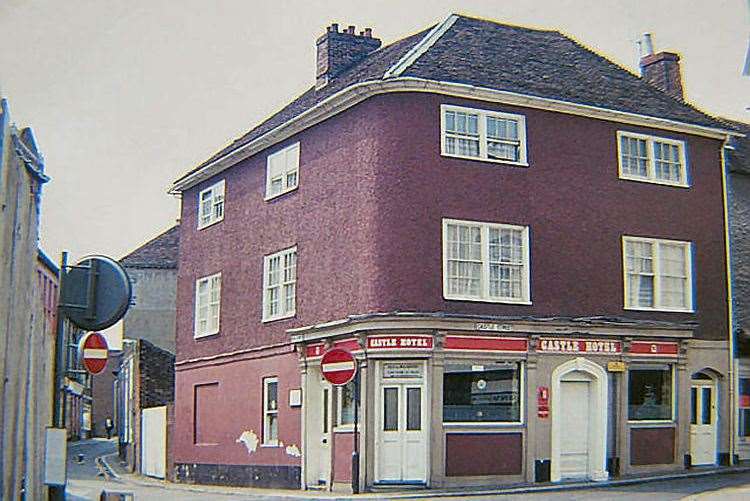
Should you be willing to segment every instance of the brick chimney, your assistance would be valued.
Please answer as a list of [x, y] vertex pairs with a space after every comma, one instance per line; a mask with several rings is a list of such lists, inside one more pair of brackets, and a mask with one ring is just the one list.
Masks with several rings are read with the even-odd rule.
[[639, 43], [641, 51], [640, 67], [641, 69], [641, 77], [648, 83], [674, 98], [683, 101], [684, 99], [681, 78], [680, 63], [679, 65], [680, 57], [675, 53], [662, 51], [656, 54], [653, 53], [653, 42], [650, 34], [646, 33]]
[[322, 88], [344, 71], [363, 59], [370, 53], [378, 49], [381, 44], [380, 40], [372, 37], [372, 32], [371, 28], [366, 28], [357, 35], [353, 25], [340, 32], [336, 23], [328, 27], [325, 33], [316, 40], [317, 51], [316, 89]]

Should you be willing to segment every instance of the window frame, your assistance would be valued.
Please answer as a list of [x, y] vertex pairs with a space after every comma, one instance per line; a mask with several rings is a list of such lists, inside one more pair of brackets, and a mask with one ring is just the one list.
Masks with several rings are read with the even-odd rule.
[[[263, 269], [262, 310], [262, 323], [265, 323], [290, 318], [296, 316], [296, 310], [298, 282], [297, 267], [298, 262], [297, 245], [266, 255], [263, 257]], [[268, 315], [268, 291], [269, 287], [268, 275], [269, 263], [274, 257], [279, 257], [281, 261], [279, 289], [279, 299], [280, 312], [283, 306], [285, 310], [285, 299], [283, 296], [284, 286], [293, 283], [295, 292], [293, 308], [288, 311], [284, 311], [275, 315]], [[283, 262], [285, 255], [295, 253], [294, 272], [294, 281], [284, 282], [283, 277], [284, 269]]]
[[[278, 376], [271, 376], [263, 378], [263, 421], [262, 446], [279, 446], [279, 414], [280, 400], [279, 381]], [[276, 384], [276, 409], [269, 409], [268, 390], [270, 384]], [[276, 417], [276, 438], [269, 438], [270, 426], [269, 416], [273, 416], [272, 415]]]
[[[487, 367], [490, 366], [490, 371], [493, 364], [500, 362], [515, 364], [519, 372], [519, 421], [446, 421], [443, 416], [442, 424], [444, 428], [495, 428], [516, 427], [525, 425], [526, 421], [526, 400], [525, 396], [526, 392], [526, 363], [522, 360], [488, 360], [480, 361], [458, 360], [446, 361], [446, 365], [453, 363], [465, 363], [475, 365], [484, 365], [484, 370], [475, 372], [486, 372]], [[443, 408], [445, 405], [443, 393]], [[445, 391], [443, 378], [443, 392]], [[445, 378], [445, 372], [442, 377]]]
[[658, 370], [657, 367], [650, 368], [646, 364], [642, 365], [638, 364], [628, 368], [628, 391], [626, 409], [627, 407], [627, 423], [638, 425], [655, 425], [672, 424], [676, 422], [678, 397], [676, 393], [676, 377], [675, 364], [671, 363], [666, 363], [670, 370], [671, 376], [670, 380], [671, 384], [671, 419], [630, 419], [630, 379], [632, 371], [647, 370]]
[[[695, 298], [693, 265], [693, 243], [689, 241], [643, 237], [628, 235], [623, 235], [621, 241], [623, 289], [623, 309], [634, 311], [657, 311], [687, 313], [695, 313]], [[630, 304], [630, 291], [628, 277], [626, 244], [629, 242], [642, 243], [650, 243], [655, 251], [652, 255], [654, 284], [653, 284], [654, 307], [635, 306]], [[660, 244], [683, 245], [686, 259], [685, 273], [686, 289], [685, 293], [688, 303], [686, 308], [663, 307], [660, 303], [661, 284], [660, 263]]]
[[[195, 282], [194, 320], [194, 339], [198, 339], [219, 334], [220, 330], [221, 305], [222, 273], [220, 272], [214, 274], [198, 278]], [[207, 326], [210, 325], [210, 311], [212, 304], [211, 299], [213, 279], [219, 278], [219, 298], [217, 302], [218, 308], [216, 327], [214, 331], [208, 330], [205, 332], [199, 332], [200, 298], [199, 291], [200, 283], [204, 281], [208, 282], [208, 301], [207, 305], [209, 316], [207, 319]]]
[[[298, 190], [300, 182], [300, 164], [301, 152], [300, 143], [299, 141], [273, 152], [268, 155], [266, 161], [266, 177], [264, 201], [269, 201], [279, 197], [287, 193]], [[271, 173], [271, 165], [272, 159], [284, 155], [285, 157], [289, 150], [297, 149], [296, 165], [293, 169], [289, 170], [287, 166], [282, 176], [283, 186], [282, 190], [277, 193], [271, 193], [271, 186], [272, 182]], [[290, 188], [287, 184], [287, 178], [291, 172], [295, 173], [296, 179], [296, 184]]]
[[[217, 223], [223, 221], [226, 207], [226, 183], [224, 178], [203, 190], [201, 190], [198, 194], [197, 230], [201, 230]], [[210, 218], [205, 224], [202, 220], [203, 209], [205, 204], [211, 204]], [[215, 209], [218, 204], [216, 201], [216, 195], [220, 190], [221, 198], [220, 203], [222, 208], [221, 211], [221, 216], [215, 216]], [[207, 201], [203, 201], [203, 194], [211, 192], [211, 198]]]
[[[442, 265], [443, 299], [448, 300], [527, 305], [532, 305], [531, 294], [530, 242], [530, 227], [526, 226], [503, 223], [485, 222], [442, 218]], [[523, 269], [521, 286], [522, 290], [522, 299], [502, 298], [494, 298], [489, 295], [489, 268], [490, 264], [489, 257], [489, 229], [501, 229], [522, 230], [522, 237]], [[463, 225], [480, 226], [481, 236], [481, 256], [482, 270], [480, 278], [480, 297], [462, 295], [449, 293], [448, 268], [448, 225]]]
[[[353, 417], [351, 423], [345, 423], [342, 421], [343, 399], [342, 399], [344, 388], [350, 384], [352, 385], [353, 397], [356, 395], [356, 391], [357, 377], [345, 385], [338, 386], [334, 386], [336, 389], [336, 396], [337, 400], [336, 409], [336, 419], [334, 425], [334, 432], [346, 432], [353, 431], [354, 425]], [[352, 408], [356, 407], [356, 402], [353, 401]]]
[[[440, 108], [440, 140], [441, 156], [450, 157], [525, 167], [529, 166], [525, 115], [448, 104], [442, 104]], [[479, 115], [477, 127], [479, 146], [479, 156], [462, 155], [457, 153], [449, 153], [446, 149], [446, 124], [445, 111], [452, 111]], [[487, 154], [487, 130], [486, 121], [488, 117], [513, 120], [517, 121], [519, 148], [518, 161], [489, 158]]]
[[[687, 155], [686, 151], [687, 145], [686, 141], [640, 133], [618, 130], [616, 134], [618, 169], [618, 177], [621, 179], [675, 187], [690, 188], [689, 170], [687, 163]], [[654, 143], [657, 142], [679, 147], [678, 148], [682, 178], [683, 182], [677, 182], [656, 178], [655, 171]], [[622, 153], [622, 137], [644, 140], [646, 141], [647, 163], [646, 162], [647, 176], [645, 177], [630, 174], [626, 174], [623, 170]]]

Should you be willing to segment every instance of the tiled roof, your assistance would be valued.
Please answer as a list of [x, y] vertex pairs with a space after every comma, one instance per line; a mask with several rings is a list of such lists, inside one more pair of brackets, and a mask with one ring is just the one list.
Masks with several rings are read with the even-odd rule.
[[[399, 76], [463, 84], [660, 118], [707, 127], [726, 128], [724, 124], [685, 103], [674, 99], [650, 85], [634, 74], [610, 61], [569, 37], [556, 31], [525, 28], [457, 15], [456, 21]], [[353, 84], [383, 79], [385, 73], [424, 38], [430, 32], [430, 28], [377, 50], [319, 90], [312, 87], [281, 110], [222, 149], [180, 179], [185, 178], [233, 150], [247, 144], [306, 111], [337, 92]]]
[[120, 263], [127, 268], [148, 268], [171, 269], [176, 268], [177, 264], [179, 248], [179, 224], [178, 224], [149, 241], [129, 254], [120, 259]]

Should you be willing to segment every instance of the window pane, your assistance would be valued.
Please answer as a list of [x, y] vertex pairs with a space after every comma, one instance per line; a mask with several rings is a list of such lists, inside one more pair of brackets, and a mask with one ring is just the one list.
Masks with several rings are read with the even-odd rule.
[[479, 371], [473, 371], [469, 368], [458, 366], [447, 366], [444, 376], [444, 405], [443, 414], [445, 422], [520, 422], [520, 363], [514, 367]]
[[672, 376], [671, 367], [662, 369], [630, 369], [629, 374], [629, 388], [628, 419], [633, 420], [672, 420]]
[[621, 160], [622, 170], [624, 174], [632, 176], [644, 177], [648, 177], [647, 169], [648, 157], [646, 145], [646, 140], [623, 136], [621, 138]]
[[339, 424], [344, 425], [354, 423], [354, 413], [355, 383], [353, 381], [341, 387], [340, 393], [341, 403], [341, 414], [339, 417]]
[[267, 442], [274, 442], [278, 440], [278, 418], [277, 414], [270, 414], [267, 416], [268, 422], [268, 431]]
[[277, 390], [278, 382], [268, 382], [266, 392], [266, 410], [277, 410]]
[[399, 388], [384, 388], [383, 409], [383, 427], [384, 431], [394, 431], [398, 430], [398, 394]]
[[323, 415], [322, 417], [323, 433], [328, 433], [329, 411], [329, 389], [325, 388], [323, 391]]
[[711, 388], [701, 388], [702, 393], [701, 408], [701, 424], [711, 424], [712, 420], [711, 412], [712, 402], [712, 392]]
[[697, 388], [693, 387], [691, 390], [691, 424], [697, 424]]
[[412, 431], [421, 430], [421, 388], [407, 388], [407, 428], [405, 429]]

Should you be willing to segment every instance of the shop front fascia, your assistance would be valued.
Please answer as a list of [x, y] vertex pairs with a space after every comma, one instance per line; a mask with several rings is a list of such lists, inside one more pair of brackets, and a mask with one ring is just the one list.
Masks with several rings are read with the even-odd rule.
[[442, 318], [430, 315], [373, 315], [288, 331], [297, 347], [303, 381], [303, 488], [346, 488], [351, 484], [351, 454], [353, 445], [352, 388], [333, 388], [323, 381], [319, 360], [329, 347], [349, 349], [358, 360], [361, 403], [359, 410], [360, 490], [384, 485], [424, 485], [433, 488], [585, 479], [594, 480], [683, 469], [691, 464], [708, 464], [705, 458], [714, 454], [711, 464], [721, 462], [721, 450], [725, 450], [725, 425], [710, 408], [713, 436], [706, 430], [704, 444], [714, 437], [715, 450], [703, 450], [703, 463], [691, 461], [691, 437], [696, 437], [697, 404], [716, 408], [724, 401], [726, 367], [717, 365], [726, 356], [726, 343], [699, 342], [692, 339], [693, 325], [586, 320]]

